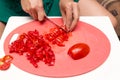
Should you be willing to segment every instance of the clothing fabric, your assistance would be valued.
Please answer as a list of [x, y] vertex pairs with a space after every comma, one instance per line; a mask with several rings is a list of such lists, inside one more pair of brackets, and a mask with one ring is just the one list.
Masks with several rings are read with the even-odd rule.
[[[29, 16], [29, 14], [25, 13], [22, 9], [20, 2], [20, 0], [0, 0], [0, 21], [6, 23], [7, 23], [7, 22], [9, 18], [9, 17], [14, 16]], [[59, 0], [43, 0], [44, 8], [47, 15], [48, 16], [61, 16], [59, 5]], [[77, 2], [79, 0], [73, 0]]]
[[10, 16], [28, 16], [28, 14], [23, 11], [20, 5], [20, 0], [0, 0], [0, 21], [4, 22], [5, 24], [7, 22]]

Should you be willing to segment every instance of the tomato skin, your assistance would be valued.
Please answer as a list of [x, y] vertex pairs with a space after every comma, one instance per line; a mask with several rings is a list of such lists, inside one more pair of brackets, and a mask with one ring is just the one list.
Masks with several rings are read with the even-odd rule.
[[11, 63], [11, 62], [13, 59], [14, 58], [10, 55], [6, 55], [3, 57], [3, 61], [7, 63]]
[[2, 59], [0, 59], [0, 70], [6, 70], [10, 67], [10, 63], [2, 61], [4, 60]]
[[84, 43], [78, 43], [69, 48], [68, 53], [69, 57], [70, 55], [72, 59], [77, 60], [83, 58], [88, 55], [88, 54], [90, 51], [90, 49], [88, 45]]

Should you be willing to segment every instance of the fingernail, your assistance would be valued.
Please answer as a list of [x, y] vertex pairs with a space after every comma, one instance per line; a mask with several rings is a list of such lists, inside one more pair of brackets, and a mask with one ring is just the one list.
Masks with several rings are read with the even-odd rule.
[[70, 31], [69, 27], [66, 27], [67, 32], [69, 32]]
[[68, 29], [67, 32], [70, 32], [72, 30]]
[[65, 26], [66, 24], [64, 21], [63, 25]]
[[40, 17], [40, 18], [37, 19], [40, 21], [42, 21], [44, 19]]

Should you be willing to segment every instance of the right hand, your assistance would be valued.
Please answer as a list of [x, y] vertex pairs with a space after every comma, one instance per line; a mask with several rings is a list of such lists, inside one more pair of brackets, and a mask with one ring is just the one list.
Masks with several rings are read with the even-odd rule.
[[33, 17], [33, 19], [37, 20], [42, 21], [46, 15], [46, 13], [45, 13], [42, 0], [21, 0], [21, 3], [22, 9], [32, 17]]
[[75, 28], [77, 23], [79, 19], [79, 11], [80, 13], [79, 7], [77, 2], [74, 2], [74, 0], [60, 0], [60, 4], [59, 2], [60, 6], [60, 8], [63, 19], [64, 23], [66, 26], [67, 31], [71, 31]]

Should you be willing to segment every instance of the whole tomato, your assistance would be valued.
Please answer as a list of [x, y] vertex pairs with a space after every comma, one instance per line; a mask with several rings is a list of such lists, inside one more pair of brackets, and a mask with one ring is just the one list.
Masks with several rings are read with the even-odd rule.
[[88, 45], [84, 43], [78, 43], [69, 48], [68, 53], [68, 55], [72, 57], [72, 59], [77, 60], [82, 58], [86, 56], [87, 56], [90, 51], [90, 49]]

